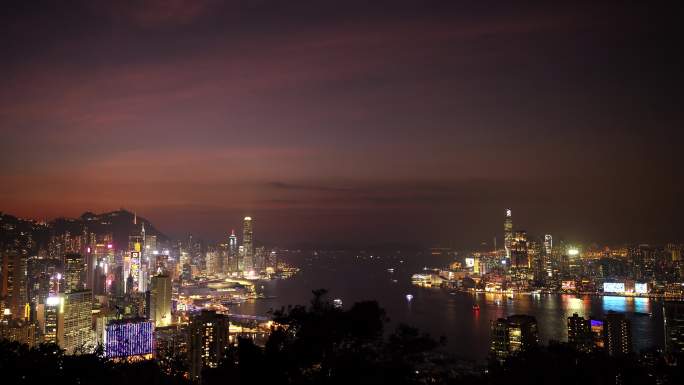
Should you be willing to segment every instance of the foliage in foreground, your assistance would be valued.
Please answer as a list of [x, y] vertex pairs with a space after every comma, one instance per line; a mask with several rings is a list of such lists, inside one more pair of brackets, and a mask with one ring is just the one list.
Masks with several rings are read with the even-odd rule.
[[[277, 325], [264, 347], [257, 346], [250, 340], [240, 340], [237, 346], [229, 348], [220, 367], [205, 370], [202, 375], [202, 384], [250, 384], [259, 383], [282, 384], [499, 384], [681, 384], [684, 379], [678, 367], [667, 366], [658, 354], [617, 358], [611, 358], [600, 352], [584, 353], [574, 351], [566, 344], [555, 343], [510, 359], [503, 365], [491, 362], [487, 372], [469, 363], [452, 359], [440, 349], [444, 341], [437, 341], [413, 328], [401, 325], [389, 336], [384, 329], [387, 320], [383, 309], [374, 301], [356, 303], [348, 310], [337, 309], [325, 297], [325, 291], [316, 291], [309, 307], [297, 306], [273, 313]], [[91, 384], [106, 385], [147, 384], [190, 384], [185, 375], [188, 366], [182, 357], [171, 357], [161, 361], [146, 361], [134, 363], [116, 363], [104, 358], [101, 351], [91, 354], [68, 356], [56, 345], [44, 344], [32, 349], [14, 342], [0, 341], [0, 371], [4, 384]]]

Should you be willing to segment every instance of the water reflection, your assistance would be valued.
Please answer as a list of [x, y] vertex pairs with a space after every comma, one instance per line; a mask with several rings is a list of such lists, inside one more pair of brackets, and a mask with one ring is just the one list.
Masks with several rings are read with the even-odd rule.
[[[574, 313], [584, 317], [603, 318], [608, 311], [623, 312], [631, 319], [635, 352], [645, 348], [662, 345], [662, 317], [659, 305], [647, 298], [537, 294], [529, 295], [516, 295], [511, 299], [506, 295], [491, 293], [449, 293], [443, 290], [417, 288], [411, 285], [410, 275], [420, 268], [401, 270], [397, 266], [392, 277], [397, 283], [387, 278], [386, 266], [366, 263], [362, 267], [336, 259], [333, 267], [314, 265], [305, 269], [298, 275], [289, 280], [265, 282], [265, 293], [276, 298], [248, 302], [233, 310], [242, 313], [264, 315], [269, 309], [294, 304], [306, 304], [311, 297], [311, 290], [323, 287], [330, 289], [330, 294], [343, 299], [346, 307], [359, 300], [376, 299], [386, 311], [391, 321], [388, 330], [393, 330], [398, 323], [405, 323], [419, 328], [435, 337], [446, 336], [448, 351], [463, 357], [483, 361], [488, 354], [490, 321], [516, 314], [528, 314], [537, 318], [540, 340], [546, 344], [550, 339], [563, 341], [567, 340], [567, 318]], [[409, 302], [406, 298], [408, 292], [415, 297]], [[473, 310], [474, 303], [480, 306], [479, 312]], [[639, 313], [654, 313], [650, 317]], [[354, 279], [340, 279], [340, 277], [354, 277]]]

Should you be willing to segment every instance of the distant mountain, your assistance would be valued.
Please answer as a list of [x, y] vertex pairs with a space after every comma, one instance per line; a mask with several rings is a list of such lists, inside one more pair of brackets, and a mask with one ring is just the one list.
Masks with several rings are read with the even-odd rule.
[[126, 247], [129, 235], [139, 234], [142, 224], [144, 223], [147, 235], [157, 235], [158, 241], [165, 242], [169, 239], [162, 233], [148, 220], [133, 213], [123, 209], [120, 210], [98, 214], [90, 212], [83, 213], [80, 218], [60, 218], [53, 220], [50, 224], [56, 234], [62, 234], [67, 231], [73, 234], [82, 233], [85, 227], [90, 232], [98, 234], [112, 233], [114, 243], [117, 248], [122, 247]]

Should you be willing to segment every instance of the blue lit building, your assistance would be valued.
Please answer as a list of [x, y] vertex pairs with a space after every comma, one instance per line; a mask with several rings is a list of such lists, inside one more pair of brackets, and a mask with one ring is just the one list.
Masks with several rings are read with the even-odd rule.
[[114, 320], [109, 323], [106, 328], [105, 344], [105, 353], [108, 358], [133, 359], [145, 359], [152, 358], [154, 350], [154, 322], [139, 318], [134, 319]]

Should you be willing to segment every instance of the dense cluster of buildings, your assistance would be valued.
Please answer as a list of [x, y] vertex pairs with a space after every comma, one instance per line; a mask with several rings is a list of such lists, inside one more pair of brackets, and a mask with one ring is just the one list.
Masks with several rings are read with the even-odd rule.
[[[78, 220], [68, 221], [68, 229], [53, 223], [40, 223], [0, 214], [0, 337], [32, 345], [45, 342], [57, 344], [69, 354], [91, 352], [100, 345], [108, 358], [130, 360], [157, 358], [161, 361], [169, 354], [181, 354], [188, 359], [192, 376], [198, 377], [202, 368], [215, 366], [229, 345], [240, 335], [262, 341], [270, 330], [270, 321], [259, 317], [248, 317], [230, 314], [224, 294], [232, 300], [237, 296], [255, 298], [254, 287], [250, 280], [271, 278], [282, 274], [283, 264], [278, 261], [276, 251], [255, 246], [252, 217], [244, 217], [241, 244], [233, 230], [224, 242], [214, 245], [204, 245], [190, 236], [187, 241], [170, 242], [158, 233], [152, 234], [145, 229], [151, 225], [133, 215], [124, 227], [125, 235], [100, 230], [104, 228], [114, 228], [111, 223], [130, 213], [122, 211], [100, 215], [88, 214]], [[191, 290], [208, 290], [219, 311], [206, 301], [195, 303], [200, 296]], [[127, 238], [127, 242], [115, 242]]]
[[461, 256], [450, 268], [420, 273], [414, 276], [414, 283], [428, 287], [444, 285], [449, 287], [491, 292], [534, 292], [601, 294], [684, 298], [684, 245], [671, 243], [664, 246], [638, 245], [613, 248], [590, 245], [571, 244], [556, 240], [550, 233], [537, 238], [513, 226], [512, 210], [506, 209], [504, 219], [504, 244], [502, 249], [495, 248], [489, 251], [470, 252]]

